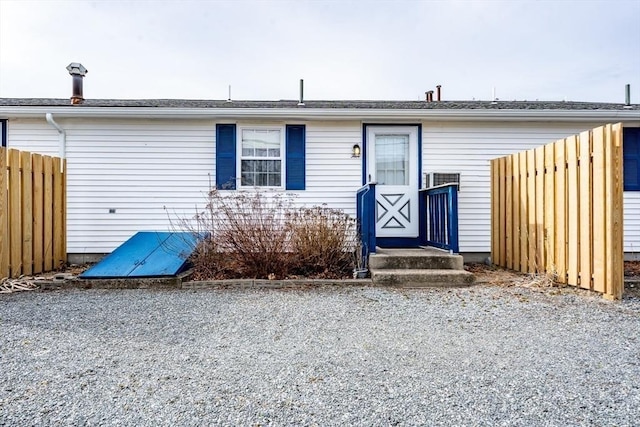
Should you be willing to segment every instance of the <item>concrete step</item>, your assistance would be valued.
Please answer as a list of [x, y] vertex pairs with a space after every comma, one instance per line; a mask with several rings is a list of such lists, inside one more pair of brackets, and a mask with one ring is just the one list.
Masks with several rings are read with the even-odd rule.
[[460, 255], [453, 255], [441, 250], [432, 248], [402, 249], [382, 249], [378, 248], [376, 253], [369, 256], [369, 269], [435, 269], [442, 270], [446, 269], [455, 270], [463, 270], [463, 257]]
[[402, 287], [456, 287], [469, 286], [473, 284], [475, 280], [474, 275], [464, 270], [438, 269], [413, 269], [409, 270], [403, 269], [377, 269], [371, 271], [372, 282], [376, 285], [386, 285]]

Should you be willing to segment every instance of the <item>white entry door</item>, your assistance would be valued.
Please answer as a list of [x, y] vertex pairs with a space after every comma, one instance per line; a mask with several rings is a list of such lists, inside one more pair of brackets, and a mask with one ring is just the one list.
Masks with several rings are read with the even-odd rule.
[[369, 180], [377, 183], [376, 190], [376, 237], [407, 238], [417, 238], [419, 234], [418, 201], [418, 143], [417, 126], [391, 126], [387, 127], [369, 126], [367, 130], [367, 170]]

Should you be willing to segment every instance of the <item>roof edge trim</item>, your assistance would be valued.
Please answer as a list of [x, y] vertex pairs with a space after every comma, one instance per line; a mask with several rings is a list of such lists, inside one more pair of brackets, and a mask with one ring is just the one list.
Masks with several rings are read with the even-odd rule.
[[489, 110], [464, 109], [456, 110], [380, 109], [283, 109], [245, 108], [241, 109], [197, 108], [111, 107], [85, 107], [80, 109], [72, 107], [35, 107], [5, 106], [0, 108], [0, 118], [21, 118], [40, 117], [44, 114], [54, 112], [58, 118], [141, 118], [194, 119], [293, 119], [316, 120], [382, 120], [386, 119], [405, 120], [487, 120], [530, 120], [563, 121], [570, 120], [583, 121], [624, 119], [629, 120], [640, 120], [640, 110], [523, 110], [519, 109]]

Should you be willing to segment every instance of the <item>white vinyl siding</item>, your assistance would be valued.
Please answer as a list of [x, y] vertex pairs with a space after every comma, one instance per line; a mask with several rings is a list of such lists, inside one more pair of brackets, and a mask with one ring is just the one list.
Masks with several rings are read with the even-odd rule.
[[8, 129], [7, 147], [53, 156], [59, 156], [59, 134], [51, 125], [47, 123], [44, 118], [40, 119], [13, 119], [9, 120], [7, 125]]
[[[198, 207], [203, 207], [208, 186], [215, 183], [215, 120], [71, 119], [53, 117], [67, 131], [68, 213], [68, 252], [73, 253], [107, 253], [139, 230], [169, 230], [177, 226], [178, 217], [192, 217]], [[462, 252], [488, 252], [490, 248], [490, 210], [489, 159], [535, 147], [601, 125], [597, 123], [577, 123], [473, 122], [426, 122], [422, 124], [423, 174], [430, 172], [461, 172], [459, 200], [460, 214], [460, 243]], [[306, 190], [289, 192], [300, 205], [327, 205], [355, 216], [355, 193], [362, 184], [362, 158], [351, 158], [353, 144], [362, 144], [362, 123], [358, 121], [307, 121], [298, 124], [306, 124]], [[10, 119], [8, 125], [8, 147], [59, 156], [59, 134], [43, 119]], [[626, 192], [624, 210], [625, 252], [640, 253], [640, 192]], [[284, 126], [283, 122], [242, 122], [237, 126]]]
[[[92, 123], [88, 122], [66, 123], [68, 168], [68, 251], [78, 253], [109, 252], [136, 232], [147, 230], [165, 230], [178, 225], [180, 218], [193, 216], [196, 212], [196, 206], [204, 200], [215, 165], [214, 147], [215, 127], [211, 121], [138, 121], [120, 122], [103, 121]], [[111, 209], [115, 209], [115, 213], [109, 213]]]
[[[212, 121], [73, 120], [55, 119], [67, 133], [67, 201], [68, 253], [108, 253], [139, 230], [170, 230], [172, 220], [177, 228], [179, 217], [195, 215], [195, 205], [203, 202], [210, 180], [209, 175], [215, 171], [214, 143], [215, 139], [215, 127]], [[24, 121], [11, 121], [10, 147], [58, 156], [58, 133], [42, 119], [42, 122]], [[36, 134], [36, 143], [28, 136]]]
[[624, 233], [624, 251], [630, 253], [634, 260], [635, 259], [640, 260], [640, 192], [636, 191], [628, 191], [624, 193], [624, 202], [623, 206], [624, 212], [624, 221], [623, 225]]
[[[204, 207], [206, 194], [210, 184], [215, 184], [215, 122], [211, 120], [154, 120], [60, 119], [53, 117], [67, 132], [68, 253], [108, 253], [139, 230], [169, 230], [178, 226], [179, 219], [193, 216], [198, 208]], [[299, 205], [316, 205], [325, 204], [355, 215], [355, 191], [361, 186], [361, 159], [351, 159], [351, 149], [354, 144], [361, 143], [361, 123], [331, 123], [315, 122], [306, 125], [306, 139], [307, 185], [304, 191], [290, 192]], [[10, 120], [9, 147], [52, 155], [59, 155], [59, 133], [43, 120]], [[267, 122], [266, 126], [282, 124]]]
[[306, 190], [297, 192], [299, 200], [308, 205], [326, 204], [330, 207], [344, 210], [348, 214], [356, 216], [355, 199], [356, 192], [362, 185], [362, 158], [352, 158], [352, 149], [355, 144], [362, 145], [362, 126], [360, 122], [313, 122], [306, 123]]

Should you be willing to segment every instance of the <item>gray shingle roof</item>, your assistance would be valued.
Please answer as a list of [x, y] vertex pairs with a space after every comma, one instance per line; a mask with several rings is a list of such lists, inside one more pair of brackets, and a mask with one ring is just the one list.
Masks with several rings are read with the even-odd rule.
[[[99, 107], [110, 108], [123, 107], [130, 108], [134, 107], [208, 109], [272, 109], [285, 108], [310, 109], [337, 109], [422, 110], [623, 110], [623, 103], [610, 103], [546, 101], [499, 101], [495, 103], [488, 101], [373, 101], [360, 100], [346, 101], [331, 101], [313, 100], [305, 101], [304, 106], [299, 106], [297, 100], [257, 101], [196, 100], [164, 99], [88, 99], [73, 108]], [[71, 106], [69, 99], [36, 98], [0, 98], [0, 106], [33, 107], [66, 107]], [[631, 110], [640, 110], [640, 104], [632, 104]]]

